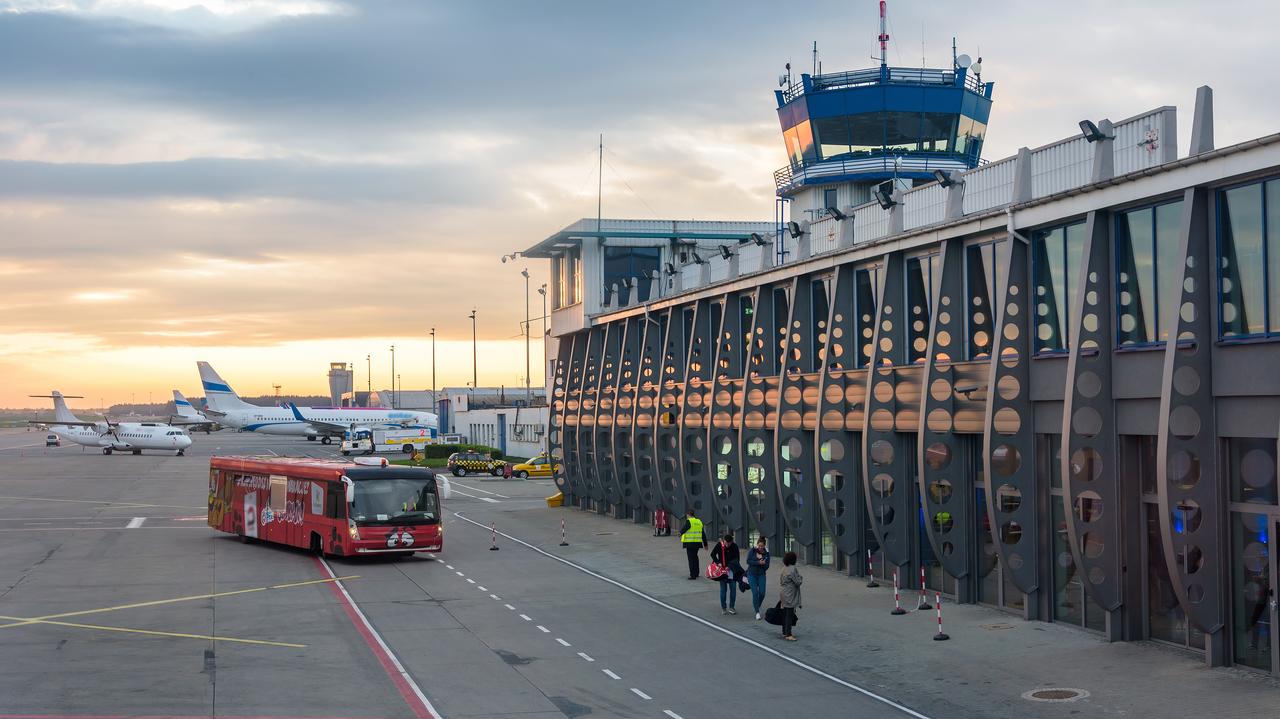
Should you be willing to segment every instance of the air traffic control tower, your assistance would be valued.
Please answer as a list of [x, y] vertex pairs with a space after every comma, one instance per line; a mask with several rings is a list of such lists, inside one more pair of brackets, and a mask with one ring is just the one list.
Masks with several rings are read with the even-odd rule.
[[789, 202], [794, 219], [819, 219], [827, 214], [826, 208], [863, 204], [875, 198], [875, 191], [891, 180], [901, 189], [939, 178], [936, 173], [969, 170], [978, 166], [992, 102], [993, 83], [981, 80], [981, 63], [952, 51], [952, 67], [946, 69], [891, 67], [886, 62], [885, 2], [880, 2], [880, 65], [869, 69], [823, 74], [801, 74], [795, 83], [789, 63], [775, 93], [780, 123], [789, 162], [775, 173], [776, 191], [781, 202]]

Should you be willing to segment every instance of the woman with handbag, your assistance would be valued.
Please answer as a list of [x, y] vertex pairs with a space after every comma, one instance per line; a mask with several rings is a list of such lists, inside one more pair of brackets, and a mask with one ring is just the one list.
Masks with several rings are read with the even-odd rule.
[[800, 589], [803, 579], [796, 566], [797, 556], [794, 552], [789, 551], [784, 555], [783, 562], [784, 567], [780, 576], [780, 602], [782, 625], [782, 639], [790, 641], [797, 641], [791, 629], [797, 621], [796, 612], [801, 606], [801, 593]]
[[761, 619], [761, 607], [763, 603], [766, 591], [766, 574], [770, 566], [770, 555], [767, 549], [766, 539], [762, 534], [757, 540], [756, 545], [749, 550], [747, 557], [747, 578], [752, 596], [752, 603], [757, 621]]
[[[711, 552], [712, 563], [708, 567], [708, 576], [720, 581], [720, 602], [723, 615], [737, 614], [735, 607], [736, 601], [738, 577], [734, 575], [741, 574], [740, 554], [732, 533], [727, 533]], [[712, 572], [718, 576], [711, 577]]]

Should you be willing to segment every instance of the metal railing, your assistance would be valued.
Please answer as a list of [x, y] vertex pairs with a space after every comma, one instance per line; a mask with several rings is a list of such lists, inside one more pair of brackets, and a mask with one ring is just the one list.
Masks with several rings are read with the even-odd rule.
[[917, 151], [910, 154], [877, 153], [836, 159], [807, 161], [801, 164], [790, 164], [774, 172], [775, 185], [779, 194], [814, 180], [831, 181], [844, 176], [879, 172], [891, 175], [897, 172], [928, 173], [936, 169], [951, 171], [969, 169], [969, 159], [962, 154], [947, 152], [923, 154]]

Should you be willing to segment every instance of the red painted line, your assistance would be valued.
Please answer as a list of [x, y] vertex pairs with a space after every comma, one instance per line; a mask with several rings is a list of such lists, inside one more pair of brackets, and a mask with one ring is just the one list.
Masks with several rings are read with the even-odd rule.
[[[328, 582], [329, 589], [339, 601], [354, 627], [364, 640], [417, 719], [443, 719], [418, 696], [387, 651], [371, 632], [365, 621], [338, 582]], [[327, 577], [334, 577], [319, 557], [314, 557], [316, 564]]]
[[[173, 714], [153, 715], [137, 715], [133, 714], [111, 715], [72, 715], [68, 714], [50, 715], [20, 714], [0, 714], [0, 719], [208, 719], [208, 716], [186, 716]], [[220, 715], [218, 719], [371, 719], [369, 718], [343, 717], [289, 717], [260, 715], [246, 716], [230, 716]]]

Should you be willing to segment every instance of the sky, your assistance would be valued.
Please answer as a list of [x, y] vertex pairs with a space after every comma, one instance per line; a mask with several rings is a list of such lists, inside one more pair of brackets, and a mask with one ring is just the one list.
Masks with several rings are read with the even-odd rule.
[[[26, 396], [55, 390], [85, 396], [78, 407], [165, 397], [175, 388], [200, 396], [194, 361], [208, 359], [241, 394], [326, 393], [329, 361], [356, 362], [356, 385], [364, 387], [370, 355], [374, 388], [390, 386], [391, 352], [406, 390], [432, 386], [430, 328], [437, 329], [436, 373], [439, 386], [462, 386], [472, 378], [470, 310], [477, 310], [479, 384], [521, 386], [525, 380], [523, 267], [531, 274], [530, 315], [539, 318], [547, 260], [498, 261], [596, 210], [597, 135], [604, 133], [603, 210], [607, 217], [750, 220], [772, 219], [772, 171], [786, 163], [772, 93], [785, 62], [807, 70], [816, 39], [825, 71], [870, 67], [876, 43], [877, 2], [688, 2], [335, 0], [0, 0], [0, 407], [37, 406]], [[1207, 3], [1197, 0], [966, 3], [916, 1], [890, 3], [891, 64], [946, 66], [953, 35], [961, 52], [984, 57], [984, 79], [997, 83], [984, 156], [994, 160], [1068, 136], [1082, 117], [1121, 119], [1161, 105], [1178, 105], [1180, 151], [1185, 154], [1195, 87], [1214, 86], [1218, 146], [1275, 132], [1280, 94], [1259, 91], [1258, 73], [1272, 66], [1269, 35], [1280, 19], [1280, 6], [1259, 0]], [[533, 320], [533, 384], [541, 384], [540, 320]]]

